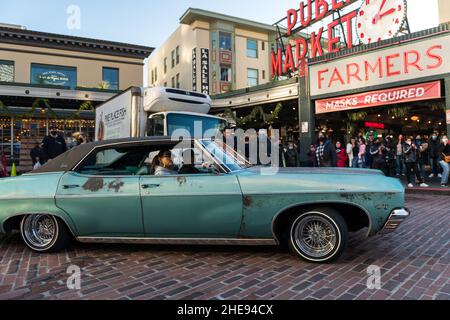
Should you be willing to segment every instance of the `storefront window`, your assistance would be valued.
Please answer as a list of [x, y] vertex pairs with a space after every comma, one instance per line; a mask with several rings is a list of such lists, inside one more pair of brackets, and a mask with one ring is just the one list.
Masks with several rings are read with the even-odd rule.
[[0, 82], [14, 82], [14, 62], [12, 61], [8, 61], [0, 60]]
[[258, 85], [258, 70], [256, 69], [247, 69], [247, 83], [249, 87], [256, 86]]
[[107, 83], [108, 83], [109, 87], [108, 89], [113, 90], [119, 90], [119, 69], [113, 68], [103, 68], [103, 81]]
[[217, 40], [216, 37], [216, 32], [212, 32], [211, 34], [212, 48], [214, 51], [216, 48], [217, 43], [216, 45]]
[[219, 34], [220, 50], [230, 51], [232, 50], [231, 39], [231, 35], [230, 33], [226, 33], [220, 32]]
[[221, 81], [224, 82], [231, 82], [231, 68], [223, 68], [222, 66], [221, 71]]
[[258, 56], [258, 42], [255, 40], [248, 39], [247, 42], [247, 57], [253, 58], [257, 58]]
[[31, 84], [51, 85], [64, 86], [72, 88], [70, 89], [75, 89], [77, 85], [77, 72], [76, 68], [72, 67], [55, 66], [51, 65], [31, 64]]

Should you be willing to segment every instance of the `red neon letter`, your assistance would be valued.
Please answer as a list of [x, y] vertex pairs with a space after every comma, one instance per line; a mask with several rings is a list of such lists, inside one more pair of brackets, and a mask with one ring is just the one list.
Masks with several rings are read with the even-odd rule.
[[[316, 0], [315, 2], [315, 6], [316, 12], [315, 10], [316, 15], [315, 17], [315, 21], [317, 21], [321, 19], [327, 14], [328, 10], [328, 3], [324, 0]], [[323, 9], [321, 12], [321, 8]]]
[[394, 68], [395, 64], [391, 62], [391, 59], [398, 58], [400, 57], [400, 54], [392, 54], [394, 55], [390, 55], [386, 56], [386, 61], [387, 75], [388, 77], [393, 76], [399, 75], [402, 73], [399, 71], [393, 71], [392, 68], [393, 66]]
[[316, 38], [316, 33], [314, 32], [311, 33], [311, 50], [312, 48], [311, 58], [315, 58], [317, 54], [320, 56], [324, 55], [323, 54], [323, 49], [321, 44], [321, 40], [323, 31], [323, 27], [321, 27], [318, 32], [317, 36]]
[[334, 81], [339, 81], [342, 85], [346, 85], [345, 84], [344, 80], [339, 72], [339, 70], [335, 67], [334, 69], [328, 85], [328, 87], [331, 87]]
[[[347, 75], [347, 83], [350, 84], [351, 84], [351, 78], [354, 78], [360, 81], [362, 81], [361, 77], [359, 76], [360, 68], [359, 64], [355, 63], [351, 63], [346, 66]], [[356, 68], [352, 71], [351, 68], [354, 67]]]
[[303, 27], [307, 27], [310, 23], [312, 18], [312, 5], [311, 0], [308, 0], [307, 4], [307, 8], [308, 14], [307, 12], [307, 17], [305, 20], [305, 12], [304, 14], [305, 8], [304, 2], [303, 0], [300, 4], [300, 20], [301, 24]]
[[347, 29], [346, 27], [347, 33], [346, 37], [347, 41], [347, 48], [350, 49], [352, 48], [353, 42], [353, 30], [352, 25], [353, 27], [352, 20], [357, 16], [357, 12], [355, 11], [353, 11], [346, 15], [341, 18], [341, 22], [344, 23], [346, 23]]
[[369, 81], [369, 71], [370, 71], [375, 74], [377, 67], [378, 69], [379, 76], [380, 80], [383, 76], [382, 63], [382, 57], [378, 58], [376, 63], [373, 67], [369, 62], [370, 61], [365, 61], [365, 80], [368, 81]]
[[292, 49], [290, 44], [288, 44], [286, 49], [285, 58], [284, 71], [285, 75], [290, 69], [293, 73], [295, 70], [295, 66], [293, 57], [292, 53]]
[[297, 38], [296, 41], [296, 59], [298, 64], [299, 62], [299, 61], [305, 58], [308, 52], [308, 45], [305, 39], [303, 38]]
[[287, 11], [287, 34], [288, 36], [292, 34], [291, 33], [292, 29], [296, 26], [297, 22], [297, 14], [296, 10], [292, 9], [291, 9]]
[[333, 34], [333, 30], [339, 23], [338, 19], [328, 24], [328, 53], [334, 53], [339, 51], [339, 49], [334, 47], [334, 45], [340, 41], [340, 37], [334, 37]]
[[281, 49], [278, 49], [278, 53], [276, 54], [272, 49], [271, 56], [271, 73], [272, 79], [275, 75], [280, 76], [281, 76], [282, 72], [282, 53]]
[[325, 79], [322, 75], [325, 73], [326, 73], [330, 70], [328, 69], [322, 69], [324, 70], [319, 70], [318, 73], [318, 85], [319, 89], [322, 89], [322, 84]]
[[[404, 71], [407, 75], [409, 72], [409, 66], [414, 67], [420, 71], [421, 71], [425, 70], [417, 63], [420, 61], [420, 54], [419, 52], [415, 50], [410, 50], [412, 51], [406, 51], [404, 54]], [[410, 61], [409, 57], [410, 55], [414, 55], [414, 60], [412, 61]]]
[[443, 64], [443, 58], [441, 55], [433, 54], [432, 53], [433, 50], [438, 49], [442, 50], [444, 46], [440, 45], [436, 45], [431, 47], [427, 50], [426, 55], [430, 58], [436, 60], [436, 64], [434, 65], [427, 65], [427, 69], [435, 69], [441, 67]]
[[339, 0], [332, 0], [332, 10], [337, 10], [343, 7], [344, 3], [343, 2], [339, 2]]

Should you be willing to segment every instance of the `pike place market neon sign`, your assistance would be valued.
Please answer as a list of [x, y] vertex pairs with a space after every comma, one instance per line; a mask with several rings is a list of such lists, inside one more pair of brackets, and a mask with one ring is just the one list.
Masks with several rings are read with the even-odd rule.
[[[350, 49], [353, 45], [355, 33], [362, 43], [371, 43], [391, 38], [397, 35], [406, 18], [406, 0], [301, 0], [299, 10], [289, 9], [286, 16], [287, 26], [286, 36], [290, 36], [294, 33], [309, 27], [351, 4], [361, 2], [360, 7], [328, 23], [326, 31], [323, 26], [312, 32], [309, 41], [301, 37], [294, 39], [295, 44], [288, 43], [284, 53], [280, 47], [276, 52], [271, 51], [271, 76], [280, 76], [301, 69], [308, 54], [310, 59], [322, 56], [326, 53], [336, 53], [344, 49]], [[344, 39], [336, 34], [335, 30], [342, 27]], [[339, 46], [345, 38], [347, 46]], [[366, 28], [367, 23], [371, 26]], [[295, 57], [293, 50], [295, 46]]]

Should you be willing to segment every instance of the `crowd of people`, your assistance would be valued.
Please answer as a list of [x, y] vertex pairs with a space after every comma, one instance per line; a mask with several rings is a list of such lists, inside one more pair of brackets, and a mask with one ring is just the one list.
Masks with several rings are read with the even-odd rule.
[[[388, 176], [406, 176], [408, 187], [413, 188], [415, 183], [424, 188], [429, 187], [425, 182], [426, 178], [440, 178], [441, 187], [448, 187], [450, 166], [450, 145], [448, 136], [442, 136], [437, 132], [433, 132], [428, 141], [420, 135], [408, 137], [400, 134], [396, 141], [393, 136], [378, 137], [376, 131], [371, 131], [365, 137], [361, 135], [350, 139], [346, 145], [344, 141], [331, 142], [323, 132], [319, 132], [317, 144], [311, 144], [308, 154], [309, 166], [314, 167], [346, 167], [376, 169], [382, 171]], [[283, 166], [288, 167], [299, 166], [299, 159], [298, 148], [291, 140], [282, 150]], [[426, 177], [425, 167], [429, 164], [432, 172]]]
[[49, 132], [50, 134], [43, 139], [42, 143], [36, 142], [35, 146], [31, 149], [30, 154], [31, 160], [32, 158], [33, 168], [36, 169], [55, 158], [64, 153], [69, 149], [75, 146], [88, 143], [88, 139], [85, 134], [81, 133], [77, 133], [72, 136], [73, 140], [71, 143], [67, 143], [63, 135], [56, 126], [51, 126]]

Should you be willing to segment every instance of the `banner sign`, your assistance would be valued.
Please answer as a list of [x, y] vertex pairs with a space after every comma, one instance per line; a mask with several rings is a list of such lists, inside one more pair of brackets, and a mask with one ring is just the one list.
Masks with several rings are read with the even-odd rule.
[[441, 98], [441, 85], [440, 81], [433, 82], [416, 85], [402, 87], [384, 90], [370, 92], [340, 97], [320, 100], [316, 101], [316, 114], [320, 114], [334, 112], [357, 109], [388, 105], [407, 102], [424, 100], [437, 99]]
[[194, 48], [192, 52], [192, 89], [195, 93], [197, 90], [197, 48]]
[[321, 95], [341, 92], [343, 90], [352, 90], [385, 84], [398, 82], [446, 74], [450, 72], [450, 35], [449, 34], [439, 37], [435, 37], [428, 40], [416, 41], [404, 45], [391, 47], [386, 49], [374, 51], [366, 54], [351, 56], [326, 63], [318, 63], [310, 67], [310, 78], [311, 96], [317, 96]]
[[209, 81], [210, 75], [209, 54], [209, 49], [203, 48], [201, 48], [201, 93], [209, 95], [210, 91], [210, 79]]

